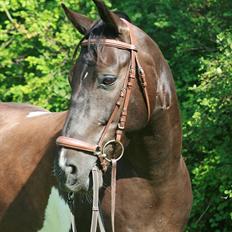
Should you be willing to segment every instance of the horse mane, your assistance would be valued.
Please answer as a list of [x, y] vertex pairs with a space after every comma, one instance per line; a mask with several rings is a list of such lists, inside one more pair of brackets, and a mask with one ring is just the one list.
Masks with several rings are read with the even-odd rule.
[[119, 16], [119, 17], [124, 19], [128, 21], [128, 22], [132, 22], [131, 21], [128, 15], [125, 13], [121, 11], [112, 11]]

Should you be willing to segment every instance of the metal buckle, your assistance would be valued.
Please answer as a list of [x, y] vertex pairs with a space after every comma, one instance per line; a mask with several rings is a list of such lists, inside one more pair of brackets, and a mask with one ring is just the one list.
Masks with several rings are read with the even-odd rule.
[[101, 147], [99, 146], [97, 146], [95, 151], [94, 154], [94, 155], [99, 156], [103, 155], [102, 154]]
[[122, 126], [119, 122], [118, 125], [118, 129], [123, 130], [125, 129], [125, 126]]
[[[120, 160], [122, 157], [124, 152], [124, 148], [123, 144], [119, 141], [115, 140], [109, 140], [109, 141], [105, 143], [102, 150], [102, 154], [103, 154], [105, 159], [109, 162], [112, 162], [112, 159], [113, 159], [116, 161]], [[110, 145], [111, 144], [116, 144], [120, 146], [121, 147], [121, 151], [120, 155], [116, 158], [114, 159], [115, 158], [108, 158], [106, 152], [106, 147]]]

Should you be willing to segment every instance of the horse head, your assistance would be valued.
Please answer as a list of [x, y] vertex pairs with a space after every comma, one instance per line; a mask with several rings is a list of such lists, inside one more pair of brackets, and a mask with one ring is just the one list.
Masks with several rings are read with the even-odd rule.
[[[84, 143], [85, 149], [74, 149], [77, 147], [65, 146], [60, 151], [56, 168], [58, 169], [64, 186], [70, 191], [76, 192], [89, 189], [90, 181], [90, 173], [93, 167], [99, 164], [98, 156], [92, 154], [94, 149], [104, 150], [104, 156], [120, 156], [124, 147], [130, 142], [126, 135], [129, 132], [137, 131], [144, 127], [148, 124], [150, 117], [150, 113], [155, 103], [155, 95], [157, 79], [157, 74], [154, 68], [157, 65], [155, 57], [161, 56], [152, 50], [157, 45], [141, 30], [127, 21], [124, 17], [111, 11], [100, 1], [94, 0], [101, 19], [96, 21], [91, 20], [85, 16], [74, 12], [70, 10], [63, 5], [64, 10], [68, 18], [79, 32], [83, 34], [84, 38], [80, 44], [81, 50], [78, 58], [74, 66], [69, 80], [72, 89], [71, 102], [69, 111], [63, 131], [63, 138], [72, 138], [74, 142], [80, 141]], [[111, 158], [102, 161], [100, 158], [100, 163], [106, 168]], [[131, 92], [129, 98], [127, 91]], [[134, 79], [132, 87], [131, 79]], [[142, 78], [146, 75], [146, 80]]]

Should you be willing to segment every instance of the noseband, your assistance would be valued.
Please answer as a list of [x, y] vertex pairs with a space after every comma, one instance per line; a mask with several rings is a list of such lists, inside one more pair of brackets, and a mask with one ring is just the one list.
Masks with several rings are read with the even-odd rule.
[[[131, 28], [131, 24], [124, 20], [123, 21], [127, 24], [130, 34], [131, 44], [126, 43], [119, 41], [111, 39], [107, 39], [95, 40], [96, 39], [85, 40], [80, 44], [83, 46], [87, 46], [91, 43], [93, 45], [99, 43], [104, 46], [107, 46], [130, 51], [130, 63], [127, 70], [122, 88], [119, 96], [114, 108], [103, 131], [97, 144], [92, 144], [76, 139], [64, 136], [58, 137], [56, 141], [57, 145], [67, 148], [69, 148], [81, 151], [85, 151], [89, 154], [97, 156], [101, 164], [102, 170], [106, 171], [108, 163], [111, 163], [112, 167], [111, 182], [111, 217], [112, 231], [115, 232], [114, 225], [115, 204], [116, 184], [116, 168], [117, 162], [123, 155], [124, 151], [124, 147], [121, 141], [127, 120], [128, 110], [132, 88], [134, 84], [136, 77], [142, 88], [142, 91], [145, 99], [147, 110], [147, 118], [149, 122], [151, 112], [150, 103], [147, 88], [147, 84], [144, 72], [139, 62], [137, 54], [136, 41]], [[120, 111], [120, 115], [118, 123], [115, 134], [115, 139], [105, 142], [104, 139], [108, 131], [110, 126], [115, 120]], [[107, 147], [111, 145], [116, 146], [120, 148], [120, 154], [116, 157], [111, 158], [107, 153]], [[95, 230], [97, 221], [95, 224], [91, 223], [91, 232]], [[96, 207], [93, 207], [92, 222], [97, 220], [93, 220], [94, 214], [94, 209], [96, 212]], [[98, 199], [93, 202], [93, 205], [98, 205]], [[92, 171], [93, 175], [93, 179], [97, 177], [94, 177], [95, 173], [97, 173]]]

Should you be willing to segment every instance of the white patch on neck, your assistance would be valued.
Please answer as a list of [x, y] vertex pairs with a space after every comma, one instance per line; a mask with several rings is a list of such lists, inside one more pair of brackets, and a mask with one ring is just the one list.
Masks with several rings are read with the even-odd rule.
[[37, 232], [68, 232], [71, 227], [71, 212], [68, 206], [65, 202], [59, 195], [58, 190], [54, 187], [52, 187], [45, 213], [45, 218], [42, 229], [41, 229]]
[[51, 112], [37, 111], [33, 112], [29, 112], [26, 117], [29, 118], [43, 115], [48, 114], [52, 113]]

